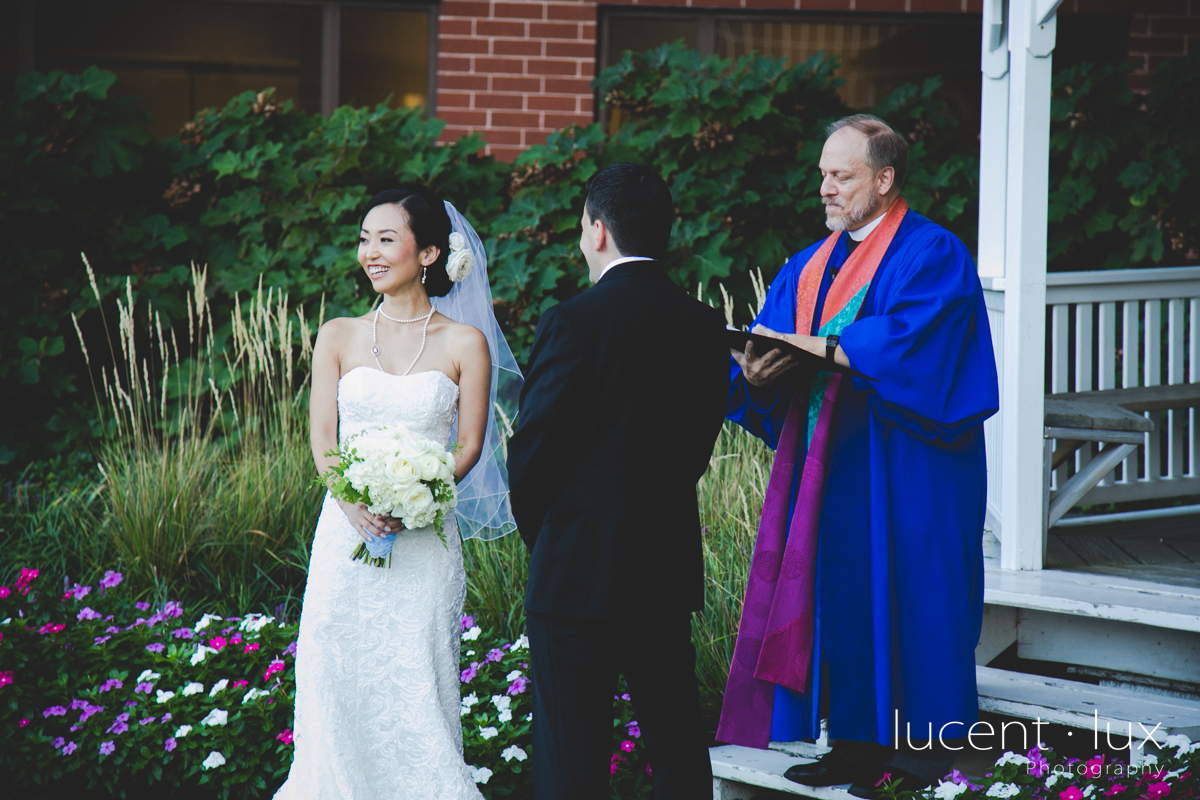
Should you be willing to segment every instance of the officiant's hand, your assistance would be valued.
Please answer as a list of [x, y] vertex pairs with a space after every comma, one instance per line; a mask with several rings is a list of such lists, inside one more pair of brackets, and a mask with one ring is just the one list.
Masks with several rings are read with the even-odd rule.
[[[772, 349], [761, 355], [756, 354], [752, 340], [747, 342], [745, 353], [731, 349], [731, 354], [740, 366], [747, 382], [756, 387], [768, 386], [797, 365], [797, 359], [780, 349]], [[751, 332], [785, 340], [789, 337], [757, 324]]]
[[385, 515], [378, 515], [371, 513], [365, 503], [354, 504], [339, 500], [339, 504], [351, 524], [363, 540], [367, 542], [372, 542], [381, 537], [398, 532], [404, 528], [399, 519]]

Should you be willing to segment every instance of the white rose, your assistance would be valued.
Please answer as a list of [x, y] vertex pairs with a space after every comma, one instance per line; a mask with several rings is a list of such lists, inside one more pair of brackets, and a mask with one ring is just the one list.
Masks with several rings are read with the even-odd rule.
[[440, 459], [435, 455], [431, 453], [427, 453], [418, 456], [411, 462], [418, 472], [422, 481], [431, 481], [438, 477], [440, 471], [444, 466]]
[[449, 244], [451, 251], [463, 250], [466, 246], [466, 240], [462, 233], [458, 232], [452, 232], [449, 237]]
[[210, 753], [202, 763], [202, 767], [207, 770], [224, 765], [226, 761], [225, 757], [218, 751], [211, 751]]
[[400, 499], [406, 514], [414, 517], [422, 514], [428, 510], [434, 501], [433, 495], [427, 486], [419, 483], [403, 492]]
[[397, 487], [415, 484], [424, 477], [423, 472], [419, 465], [419, 460], [413, 461], [401, 456], [397, 456], [389, 460], [386, 469], [387, 476]]
[[447, 261], [446, 269], [448, 277], [454, 282], [459, 282], [465, 279], [473, 269], [474, 265], [474, 261], [473, 256], [469, 250], [464, 249], [452, 251]]

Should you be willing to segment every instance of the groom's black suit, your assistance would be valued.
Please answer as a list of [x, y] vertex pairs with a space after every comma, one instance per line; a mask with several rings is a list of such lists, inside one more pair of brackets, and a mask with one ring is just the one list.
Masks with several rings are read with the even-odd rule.
[[625, 673], [660, 798], [697, 798], [712, 793], [708, 759], [700, 728], [689, 615], [703, 604], [703, 568], [696, 484], [706, 469], [726, 410], [729, 362], [721, 313], [691, 298], [671, 281], [659, 262], [640, 261], [614, 265], [593, 288], [545, 312], [539, 322], [520, 403], [519, 429], [510, 442], [508, 462], [512, 508], [521, 534], [532, 553], [525, 602], [533, 663], [535, 784], [537, 799], [606, 797], [612, 732], [612, 695], [618, 671]]

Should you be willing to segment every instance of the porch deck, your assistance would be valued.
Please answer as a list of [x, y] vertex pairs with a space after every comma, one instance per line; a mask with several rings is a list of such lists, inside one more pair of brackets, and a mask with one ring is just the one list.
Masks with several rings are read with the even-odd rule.
[[1176, 586], [1200, 588], [1200, 515], [1194, 515], [1054, 528], [1049, 536], [1046, 569], [1107, 575]]

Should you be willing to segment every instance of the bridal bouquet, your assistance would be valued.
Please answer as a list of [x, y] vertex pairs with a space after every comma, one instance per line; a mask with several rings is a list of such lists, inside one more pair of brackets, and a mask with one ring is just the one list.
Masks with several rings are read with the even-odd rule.
[[[453, 472], [455, 465], [454, 455], [439, 444], [415, 435], [405, 426], [397, 424], [366, 430], [348, 439], [338, 450], [327, 453], [340, 459], [318, 480], [328, 487], [333, 497], [352, 503], [364, 502], [372, 513], [389, 515], [399, 519], [407, 529], [414, 530], [432, 525], [445, 547], [446, 543], [443, 526], [447, 512], [456, 506], [458, 494]], [[395, 533], [369, 543], [360, 543], [350, 557], [378, 567], [388, 566]]]

